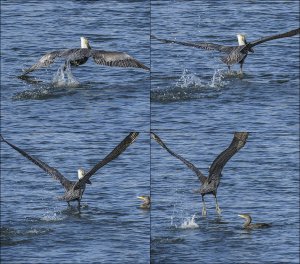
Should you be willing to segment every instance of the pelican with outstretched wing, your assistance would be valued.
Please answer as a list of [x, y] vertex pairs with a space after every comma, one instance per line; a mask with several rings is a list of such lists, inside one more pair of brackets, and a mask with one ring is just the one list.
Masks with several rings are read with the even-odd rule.
[[227, 54], [221, 57], [221, 61], [226, 64], [230, 72], [230, 67], [238, 62], [240, 65], [240, 72], [242, 73], [243, 64], [249, 52], [254, 52], [253, 47], [262, 43], [273, 40], [282, 38], [291, 37], [296, 35], [300, 33], [300, 29], [299, 28], [287, 32], [270, 36], [264, 37], [254, 41], [247, 43], [245, 34], [237, 34], [238, 41], [239, 45], [237, 46], [227, 46], [218, 44], [202, 42], [189, 42], [172, 40], [164, 39], [159, 38], [153, 35], [151, 37], [161, 42], [166, 43], [172, 43], [199, 48], [201, 49], [218, 51]]
[[231, 157], [239, 151], [246, 143], [248, 136], [249, 132], [235, 132], [234, 137], [230, 145], [224, 151], [219, 154], [210, 167], [208, 177], [204, 176], [204, 174], [195, 166], [190, 162], [185, 159], [168, 148], [166, 145], [155, 133], [151, 132], [152, 138], [168, 152], [175, 157], [181, 161], [197, 175], [201, 183], [200, 191], [202, 198], [203, 206], [202, 213], [205, 217], [206, 213], [207, 215], [205, 202], [204, 197], [207, 194], [213, 194], [215, 198], [216, 208], [217, 213], [221, 215], [221, 211], [218, 204], [217, 197], [217, 190], [220, 183], [221, 173], [224, 167]]
[[102, 160], [97, 163], [91, 170], [86, 173], [82, 168], [78, 169], [78, 181], [70, 181], [65, 177], [55, 168], [50, 166], [41, 160], [27, 153], [23, 150], [14, 145], [5, 139], [1, 136], [1, 140], [6, 143], [15, 150], [45, 171], [47, 174], [51, 175], [54, 179], [59, 181], [65, 189], [65, 194], [58, 199], [65, 201], [70, 205], [68, 202], [78, 200], [78, 209], [80, 209], [80, 203], [83, 194], [85, 190], [86, 184], [91, 184], [90, 177], [96, 173], [99, 169], [111, 161], [117, 158], [121, 153], [125, 151], [127, 147], [133, 143], [137, 137], [139, 133], [137, 132], [132, 132], [124, 139]]
[[77, 48], [61, 50], [52, 51], [47, 53], [39, 59], [39, 61], [30, 67], [23, 70], [23, 76], [33, 71], [43, 68], [47, 67], [51, 64], [57, 59], [60, 58], [64, 59], [66, 64], [65, 69], [68, 63], [72, 66], [78, 66], [86, 63], [91, 56], [97, 65], [98, 64], [113, 67], [126, 67], [141, 68], [145, 70], [149, 70], [149, 68], [131, 56], [124, 52], [120, 52], [99, 50], [92, 49], [87, 38], [81, 36], [81, 48]]

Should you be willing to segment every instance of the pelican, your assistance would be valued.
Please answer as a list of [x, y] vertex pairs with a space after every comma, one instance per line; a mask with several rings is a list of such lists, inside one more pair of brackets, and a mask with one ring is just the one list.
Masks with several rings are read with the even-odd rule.
[[240, 73], [243, 73], [243, 65], [246, 58], [249, 52], [252, 53], [254, 52], [253, 47], [262, 43], [273, 40], [282, 38], [291, 37], [295, 35], [299, 34], [300, 30], [299, 28], [287, 32], [269, 36], [261, 38], [251, 42], [247, 43], [245, 34], [237, 34], [238, 46], [227, 46], [218, 44], [201, 42], [188, 42], [172, 40], [164, 39], [160, 39], [153, 35], [151, 37], [160, 41], [164, 43], [174, 43], [187, 46], [190, 46], [202, 49], [211, 50], [215, 50], [226, 54], [225, 56], [221, 57], [221, 61], [227, 65], [229, 72], [232, 65], [239, 63], [240, 65]]
[[247, 138], [249, 133], [247, 132], [235, 132], [233, 139], [231, 143], [228, 148], [227, 148], [217, 156], [210, 167], [208, 177], [204, 176], [200, 170], [190, 162], [185, 159], [168, 148], [166, 145], [155, 133], [151, 132], [151, 137], [159, 144], [165, 149], [173, 156], [180, 160], [190, 169], [197, 175], [201, 183], [200, 192], [202, 199], [203, 206], [202, 213], [203, 216], [206, 216], [207, 212], [206, 211], [206, 207], [204, 197], [207, 194], [213, 194], [214, 198], [215, 198], [216, 210], [219, 215], [221, 214], [221, 210], [218, 204], [217, 197], [217, 191], [220, 181], [222, 175], [221, 173], [224, 167], [231, 157], [239, 151], [246, 143]]
[[118, 157], [121, 153], [125, 151], [128, 146], [134, 142], [137, 137], [139, 133], [137, 132], [132, 132], [120, 143], [102, 160], [97, 163], [92, 169], [87, 172], [85, 172], [82, 168], [78, 169], [78, 181], [70, 181], [65, 177], [56, 169], [50, 166], [41, 160], [27, 153], [23, 150], [4, 139], [2, 135], [0, 135], [2, 141], [6, 143], [11, 147], [42, 169], [56, 180], [60, 181], [65, 190], [65, 194], [57, 199], [59, 200], [66, 201], [70, 207], [70, 201], [78, 201], [78, 208], [80, 211], [80, 202], [82, 198], [83, 194], [85, 190], [86, 184], [91, 184], [90, 177], [96, 173], [99, 169], [111, 161]]
[[33, 71], [37, 70], [41, 68], [47, 67], [54, 62], [56, 58], [61, 58], [65, 60], [65, 65], [64, 69], [66, 69], [68, 63], [72, 66], [78, 66], [86, 63], [89, 58], [92, 57], [95, 63], [102, 65], [114, 67], [128, 67], [141, 68], [149, 71], [149, 68], [131, 56], [124, 52], [120, 52], [99, 50], [92, 49], [87, 38], [81, 36], [81, 48], [66, 49], [62, 50], [57, 50], [47, 53], [39, 59], [39, 61], [27, 69], [23, 69], [23, 76]]

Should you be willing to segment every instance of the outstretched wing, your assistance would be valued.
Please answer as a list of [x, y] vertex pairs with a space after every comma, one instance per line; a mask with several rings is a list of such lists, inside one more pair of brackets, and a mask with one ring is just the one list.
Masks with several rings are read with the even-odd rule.
[[119, 156], [121, 153], [125, 151], [127, 147], [133, 143], [137, 137], [139, 133], [137, 132], [131, 132], [128, 136], [111, 151], [106, 157], [95, 165], [90, 171], [86, 173], [84, 177], [75, 183], [77, 184], [74, 185], [74, 189], [78, 189], [82, 187], [89, 179], [95, 172], [108, 163]]
[[247, 44], [247, 47], [253, 47], [259, 44], [272, 40], [283, 38], [290, 37], [296, 35], [300, 33], [300, 28], [283, 33], [274, 35], [265, 37], [251, 42]]
[[91, 50], [91, 55], [96, 63], [99, 64], [114, 67], [128, 67], [141, 68], [147, 70], [149, 70], [149, 68], [143, 64], [126, 53], [122, 52], [114, 52], [99, 50]]
[[239, 151], [246, 143], [247, 138], [249, 133], [247, 132], [234, 132], [234, 137], [231, 143], [228, 148], [223, 151], [223, 152], [219, 154], [210, 167], [209, 171], [208, 182], [214, 177], [219, 177], [224, 167], [231, 157]]
[[155, 133], [151, 132], [151, 137], [160, 145], [165, 149], [173, 156], [180, 160], [189, 168], [195, 172], [202, 184], [205, 182], [206, 178], [197, 167], [196, 167], [191, 163], [185, 159], [168, 148], [165, 144]]
[[53, 51], [48, 53], [41, 57], [39, 61], [29, 68], [23, 70], [23, 75], [25, 75], [35, 70], [37, 70], [44, 67], [47, 67], [54, 62], [56, 58], [64, 58], [64, 59], [69, 61], [76, 65], [78, 61], [77, 65], [82, 63], [79, 62], [84, 62], [91, 56], [91, 50], [86, 48], [75, 48], [73, 49], [69, 49]]
[[55, 179], [60, 181], [60, 182], [66, 190], [69, 190], [72, 186], [72, 182], [67, 179], [56, 169], [52, 167], [51, 167], [44, 162], [30, 155], [23, 150], [14, 145], [3, 138], [1, 134], [0, 136], [2, 141], [3, 141], [6, 143], [21, 154], [22, 155], [38, 166]]
[[45, 67], [47, 67], [54, 62], [55, 59], [60, 55], [62, 51], [56, 50], [58, 51], [54, 51], [47, 53], [39, 59], [40, 60], [29, 68], [25, 69], [23, 69], [23, 75], [25, 75], [35, 70]]
[[181, 45], [194, 47], [209, 50], [214, 50], [227, 53], [231, 52], [234, 47], [221, 45], [212, 43], [200, 42], [188, 42], [171, 40], [165, 39], [161, 39], [153, 35], [151, 35], [151, 38], [153, 38], [164, 43], [172, 43], [179, 44]]

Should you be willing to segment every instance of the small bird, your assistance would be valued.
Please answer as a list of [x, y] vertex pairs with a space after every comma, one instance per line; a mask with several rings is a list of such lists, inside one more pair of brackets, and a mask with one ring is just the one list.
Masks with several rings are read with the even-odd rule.
[[127, 136], [102, 160], [97, 163], [92, 169], [87, 172], [85, 172], [82, 168], [78, 169], [78, 181], [70, 181], [65, 177], [55, 168], [50, 166], [41, 160], [27, 153], [23, 150], [14, 145], [8, 141], [4, 139], [2, 135], [0, 135], [2, 141], [4, 142], [42, 169], [56, 180], [60, 181], [65, 190], [65, 194], [57, 199], [66, 201], [70, 207], [70, 201], [78, 201], [78, 209], [80, 209], [80, 203], [83, 194], [85, 190], [86, 184], [91, 184], [90, 177], [96, 173], [99, 169], [111, 161], [118, 157], [121, 153], [125, 151], [127, 147], [133, 143], [137, 137], [139, 133], [137, 132], [132, 132]]
[[203, 216], [206, 216], [207, 212], [206, 211], [206, 207], [204, 197], [207, 194], [213, 194], [215, 198], [216, 208], [217, 213], [221, 215], [221, 210], [219, 207], [217, 199], [217, 190], [220, 183], [221, 178], [222, 174], [221, 173], [224, 167], [234, 154], [236, 154], [246, 143], [248, 136], [249, 132], [235, 132], [233, 139], [230, 145], [222, 152], [215, 159], [210, 167], [208, 177], [204, 176], [200, 170], [190, 162], [185, 159], [168, 148], [166, 145], [155, 133], [151, 132], [151, 137], [172, 155], [181, 161], [190, 169], [196, 174], [201, 183], [200, 192], [202, 199], [203, 206], [202, 213]]
[[232, 65], [239, 63], [240, 65], [240, 73], [243, 73], [243, 65], [246, 58], [249, 52], [252, 53], [254, 52], [253, 47], [262, 43], [273, 40], [282, 38], [291, 37], [300, 33], [300, 29], [298, 28], [287, 32], [269, 36], [261, 38], [251, 42], [247, 43], [245, 34], [237, 34], [238, 42], [239, 46], [227, 46], [218, 44], [202, 42], [189, 42], [172, 40], [164, 39], [159, 38], [153, 35], [151, 37], [161, 42], [166, 43], [173, 43], [202, 49], [211, 50], [215, 50], [226, 54], [225, 56], [221, 57], [221, 61], [227, 65], [229, 72]]
[[120, 52], [99, 50], [92, 49], [87, 38], [81, 36], [81, 48], [66, 49], [62, 50], [57, 50], [47, 53], [39, 59], [39, 61], [30, 67], [23, 70], [21, 77], [33, 71], [40, 69], [40, 68], [47, 67], [54, 62], [56, 58], [61, 58], [65, 60], [65, 64], [64, 71], [69, 63], [72, 66], [78, 66], [86, 63], [89, 58], [92, 57], [97, 65], [98, 64], [113, 67], [128, 67], [141, 68], [145, 70], [149, 70], [149, 68], [131, 56], [124, 52]]
[[145, 209], [150, 209], [151, 205], [151, 200], [150, 196], [139, 196], [136, 198], [143, 200], [143, 204], [140, 205], [140, 208]]
[[252, 224], [251, 221], [252, 223], [252, 219], [250, 215], [251, 214], [247, 214], [245, 214], [247, 213], [241, 214], [237, 215], [240, 216], [240, 217], [245, 219], [246, 220], [243, 226], [243, 228], [248, 229], [262, 228], [271, 227], [271, 224], [267, 223], [256, 223]]

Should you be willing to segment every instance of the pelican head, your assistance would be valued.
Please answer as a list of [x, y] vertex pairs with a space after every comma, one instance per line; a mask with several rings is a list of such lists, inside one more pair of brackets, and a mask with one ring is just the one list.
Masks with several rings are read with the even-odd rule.
[[[247, 45], [246, 36], [247, 35], [239, 33], [238, 35], [237, 33], [237, 37], [239, 45], [240, 46]], [[254, 53], [254, 50], [250, 47], [248, 50], [249, 52]]]
[[[78, 170], [78, 178], [79, 180], [83, 179], [86, 173], [85, 173], [84, 169], [80, 168]], [[91, 181], [89, 180], [86, 181], [87, 184], [91, 184]]]
[[90, 47], [88, 39], [84, 37], [79, 38], [81, 39], [81, 48], [85, 48], [90, 49], [92, 48]]

